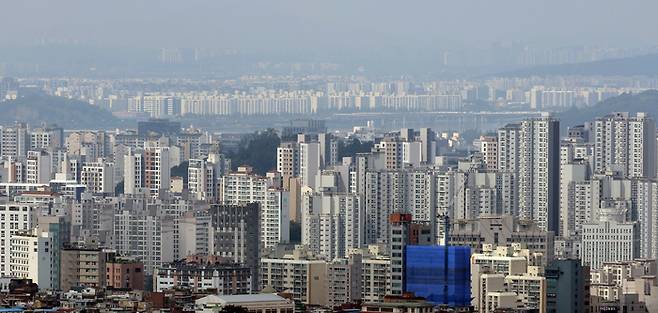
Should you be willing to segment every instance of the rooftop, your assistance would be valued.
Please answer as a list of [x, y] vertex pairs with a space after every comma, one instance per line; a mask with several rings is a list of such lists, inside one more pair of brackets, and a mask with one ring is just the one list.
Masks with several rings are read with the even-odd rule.
[[233, 295], [209, 295], [198, 300], [197, 301], [204, 303], [236, 304], [244, 303], [263, 302], [271, 302], [288, 301], [287, 299], [273, 293], [265, 293], [261, 294], [255, 294]]

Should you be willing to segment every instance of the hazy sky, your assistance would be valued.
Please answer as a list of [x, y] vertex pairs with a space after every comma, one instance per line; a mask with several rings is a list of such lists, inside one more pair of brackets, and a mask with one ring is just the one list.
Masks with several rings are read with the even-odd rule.
[[449, 46], [455, 44], [486, 46], [494, 42], [518, 42], [556, 46], [591, 44], [619, 46], [645, 46], [658, 44], [658, 19], [654, 18], [658, 10], [658, 1], [654, 0], [362, 0], [90, 0], [2, 0], [0, 6], [0, 45], [33, 43], [43, 39], [70, 40], [106, 46], [116, 45], [142, 47], [213, 47], [247, 49], [265, 47], [282, 51], [293, 49], [315, 50], [368, 49], [434, 45]]

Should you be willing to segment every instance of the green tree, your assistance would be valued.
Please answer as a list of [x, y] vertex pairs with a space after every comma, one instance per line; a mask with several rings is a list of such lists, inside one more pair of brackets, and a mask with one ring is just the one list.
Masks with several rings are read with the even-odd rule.
[[276, 153], [281, 140], [275, 130], [270, 128], [264, 131], [256, 132], [246, 136], [241, 141], [240, 147], [237, 152], [229, 156], [231, 159], [233, 167], [236, 168], [239, 166], [246, 165], [251, 166], [257, 174], [263, 175], [276, 168]]
[[343, 157], [352, 157], [359, 153], [370, 152], [374, 144], [372, 141], [361, 142], [358, 138], [350, 138], [339, 142], [338, 147], [338, 158], [340, 159]]
[[188, 173], [189, 161], [185, 161], [180, 164], [176, 166], [174, 166], [171, 170], [171, 177], [176, 177], [174, 176], [182, 177], [184, 185], [187, 186], [188, 182]]

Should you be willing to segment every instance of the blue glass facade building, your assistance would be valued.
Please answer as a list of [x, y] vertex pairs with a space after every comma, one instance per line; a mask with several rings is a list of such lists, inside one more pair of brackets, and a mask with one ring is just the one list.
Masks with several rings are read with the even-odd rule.
[[470, 282], [470, 248], [458, 246], [425, 246], [407, 245], [405, 251], [405, 279], [404, 284], [406, 292], [412, 292], [417, 296], [423, 297], [432, 303], [460, 307], [471, 305]]

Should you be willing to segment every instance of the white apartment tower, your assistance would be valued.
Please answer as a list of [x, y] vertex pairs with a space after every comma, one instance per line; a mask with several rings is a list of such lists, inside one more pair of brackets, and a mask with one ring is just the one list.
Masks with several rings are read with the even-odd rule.
[[62, 147], [63, 141], [63, 130], [60, 128], [38, 128], [32, 130], [30, 134], [30, 150], [49, 149], [53, 149]]
[[40, 232], [38, 228], [35, 228], [31, 231], [16, 233], [11, 237], [10, 270], [10, 275], [14, 277], [30, 279], [39, 286], [40, 289], [54, 289], [54, 280], [59, 280], [59, 277], [53, 277], [53, 273], [58, 272], [51, 267], [59, 265], [55, 260], [54, 251], [59, 248], [56, 246], [51, 233], [47, 232]]
[[81, 184], [85, 185], [88, 191], [95, 193], [113, 193], [115, 185], [114, 182], [114, 164], [106, 161], [100, 158], [95, 162], [86, 162], [82, 167], [80, 176], [81, 178]]
[[299, 148], [298, 143], [294, 142], [283, 142], [277, 149], [277, 171], [284, 177], [292, 177], [299, 176]]
[[351, 250], [361, 248], [364, 242], [364, 213], [360, 196], [351, 194], [339, 193], [315, 193], [309, 190], [302, 195], [302, 244], [308, 246], [311, 251], [322, 256], [328, 260], [347, 257]]
[[14, 127], [0, 127], [0, 157], [6, 157], [21, 158], [26, 156], [30, 145], [30, 140], [27, 125], [18, 122]]
[[310, 142], [306, 143], [299, 143], [300, 151], [299, 157], [300, 171], [300, 175], [301, 181], [303, 186], [307, 186], [311, 188], [315, 189], [315, 179], [320, 170], [321, 161], [320, 150], [320, 144], [316, 142]]
[[605, 205], [606, 207], [599, 216], [598, 222], [593, 222], [583, 225], [581, 254], [580, 258], [583, 265], [588, 265], [593, 269], [597, 269], [601, 267], [603, 263], [610, 262], [630, 261], [639, 257], [640, 247], [639, 231], [637, 222], [625, 222], [625, 212], [618, 209], [620, 208], [612, 208]]
[[487, 169], [494, 170], [498, 169], [498, 142], [496, 137], [490, 136], [480, 136], [480, 153], [482, 154], [483, 160], [487, 168]]
[[30, 231], [34, 227], [35, 221], [35, 213], [33, 207], [29, 205], [14, 203], [8, 203], [6, 204], [0, 204], [0, 275], [7, 276], [11, 274], [11, 269], [10, 265], [11, 261], [10, 255], [11, 249], [11, 240], [13, 236], [20, 232]]
[[289, 242], [289, 212], [288, 208], [289, 192], [280, 189], [270, 184], [268, 178], [256, 175], [252, 171], [250, 167], [239, 167], [237, 172], [226, 175], [221, 178], [219, 189], [220, 189], [220, 195], [219, 202], [225, 204], [240, 205], [252, 203], [258, 203], [260, 210], [260, 235], [264, 248], [271, 248], [280, 243], [285, 243]]
[[437, 147], [436, 146], [435, 135], [434, 131], [430, 128], [420, 128], [420, 140], [422, 148], [421, 158], [422, 162], [426, 164], [428, 163], [432, 163], [436, 154]]
[[422, 142], [402, 142], [403, 159], [402, 161], [405, 166], [409, 165], [415, 167], [419, 167], [422, 161]]
[[174, 262], [174, 223], [173, 219], [167, 217], [146, 215], [139, 213], [135, 213], [128, 210], [124, 210], [114, 215], [113, 236], [113, 247], [120, 254], [136, 258], [143, 262], [145, 272], [151, 274], [158, 267], [165, 263]]
[[559, 225], [559, 155], [560, 151], [559, 134], [559, 121], [546, 114], [538, 118], [527, 119], [518, 124], [509, 125], [498, 131], [499, 139], [499, 169], [516, 173], [514, 180], [517, 188], [519, 214], [522, 218], [535, 220], [541, 230], [558, 231]]
[[391, 214], [397, 212], [407, 212], [407, 208], [404, 201], [405, 195], [405, 188], [406, 174], [402, 171], [372, 171], [366, 173], [364, 199], [366, 234], [366, 244], [387, 243], [390, 233], [388, 219]]
[[403, 142], [397, 138], [385, 137], [382, 141], [375, 145], [374, 151], [380, 152], [384, 154], [384, 165], [386, 169], [390, 170], [394, 170], [401, 169], [403, 164]]
[[[560, 218], [559, 233], [562, 238], [572, 238], [577, 235], [576, 227], [579, 227], [584, 222], [589, 222], [581, 215], [586, 209], [592, 209], [589, 166], [585, 160], [580, 160], [561, 165], [560, 186]], [[588, 215], [587, 218], [592, 217]]]
[[594, 168], [595, 172], [616, 171], [621, 171], [628, 177], [634, 178], [639, 177], [656, 178], [656, 124], [654, 119], [649, 117], [646, 113], [639, 113], [634, 117], [629, 117], [628, 112], [616, 112], [597, 119], [593, 124], [594, 156]]
[[135, 153], [131, 148], [124, 157], [124, 194], [135, 194], [139, 190], [144, 187], [144, 159], [143, 154], [139, 153]]
[[[498, 170], [510, 173], [512, 177], [511, 184], [513, 189], [519, 191], [519, 167], [520, 157], [519, 153], [520, 143], [520, 124], [509, 124], [498, 130], [497, 145], [498, 143], [497, 166]], [[517, 196], [508, 200], [506, 207], [509, 213], [515, 216], [519, 216], [519, 201]]]
[[640, 242], [640, 258], [653, 259], [658, 258], [658, 184], [655, 180], [643, 179], [633, 180], [633, 201], [638, 223]]
[[44, 151], [28, 151], [26, 162], [26, 173], [25, 177], [26, 183], [37, 184], [48, 184], [52, 177], [52, 166], [51, 155]]
[[318, 142], [320, 146], [320, 156], [321, 160], [320, 163], [323, 168], [329, 166], [334, 165], [338, 160], [338, 147], [337, 142], [330, 133], [318, 133]]
[[188, 169], [188, 189], [190, 194], [197, 200], [208, 201], [212, 201], [217, 199], [218, 182], [219, 176], [218, 177], [219, 171], [213, 163], [202, 159], [190, 159]]

